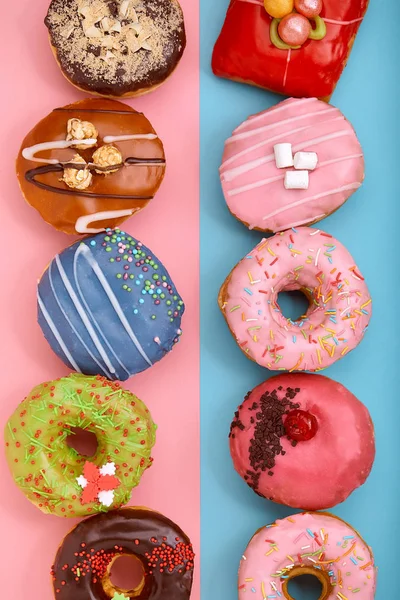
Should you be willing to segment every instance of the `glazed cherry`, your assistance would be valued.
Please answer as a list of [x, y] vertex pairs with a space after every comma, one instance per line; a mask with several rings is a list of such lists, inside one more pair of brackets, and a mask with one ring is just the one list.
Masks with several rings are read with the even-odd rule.
[[309, 20], [303, 15], [296, 13], [291, 13], [283, 18], [278, 25], [278, 32], [280, 37], [283, 42], [291, 46], [300, 46], [306, 42], [309, 37], [311, 30], [311, 25]]
[[294, 5], [297, 12], [308, 18], [314, 18], [320, 14], [322, 10], [323, 5], [322, 0], [294, 0]]
[[318, 429], [318, 425], [316, 417], [307, 411], [296, 409], [290, 411], [287, 415], [284, 424], [286, 434], [291, 440], [300, 441], [307, 441], [312, 439], [315, 435]]

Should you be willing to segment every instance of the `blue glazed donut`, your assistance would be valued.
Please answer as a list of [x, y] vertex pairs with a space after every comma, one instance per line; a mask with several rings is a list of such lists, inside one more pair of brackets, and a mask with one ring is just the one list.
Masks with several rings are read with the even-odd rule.
[[184, 305], [166, 269], [147, 247], [125, 232], [115, 229], [88, 237], [67, 248], [53, 259], [38, 284], [38, 321], [45, 337], [53, 350], [69, 368], [88, 375], [100, 374], [112, 380], [123, 380], [150, 367], [165, 356], [179, 340], [181, 319], [184, 309]]

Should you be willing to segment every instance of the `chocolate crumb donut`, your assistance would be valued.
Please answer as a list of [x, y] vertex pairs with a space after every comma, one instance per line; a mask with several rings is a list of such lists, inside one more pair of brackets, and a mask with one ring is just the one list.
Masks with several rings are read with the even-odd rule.
[[81, 90], [104, 96], [116, 97], [141, 95], [152, 91], [164, 82], [173, 72], [181, 58], [186, 44], [186, 39], [183, 14], [178, 0], [52, 0], [45, 21], [49, 32], [51, 47], [64, 76], [75, 86]]
[[[161, 514], [148, 509], [129, 507], [91, 517], [81, 522], [66, 536], [57, 553], [52, 570], [54, 592], [56, 600], [96, 600], [137, 598], [139, 600], [188, 600], [192, 585], [194, 562], [194, 553], [189, 539], [177, 525]], [[127, 556], [134, 557], [141, 562], [143, 573], [142, 580], [135, 589], [128, 590], [119, 588], [112, 583], [110, 576], [113, 564], [118, 558]]]
[[36, 209], [47, 223], [68, 234], [83, 234], [98, 233], [109, 227], [115, 227], [146, 206], [158, 190], [165, 173], [165, 156], [162, 142], [146, 117], [125, 104], [110, 99], [88, 98], [60, 108], [56, 108], [29, 132], [22, 143], [17, 160], [17, 175], [22, 192], [27, 202]]

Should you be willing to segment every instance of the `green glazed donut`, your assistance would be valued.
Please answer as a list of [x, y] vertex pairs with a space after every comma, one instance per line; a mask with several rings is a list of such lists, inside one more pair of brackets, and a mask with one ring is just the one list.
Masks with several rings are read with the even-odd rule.
[[[152, 464], [151, 451], [155, 441], [156, 427], [145, 404], [131, 392], [123, 390], [118, 382], [111, 382], [100, 376], [86, 376], [79, 374], [72, 374], [66, 377], [37, 385], [22, 402], [7, 423], [5, 430], [6, 455], [8, 464], [16, 484], [31, 502], [44, 512], [64, 517], [84, 516], [121, 507], [129, 501], [132, 489], [137, 486], [143, 473]], [[97, 441], [97, 448], [92, 456], [84, 456], [72, 447], [74, 438], [82, 429], [86, 435], [95, 434]]]

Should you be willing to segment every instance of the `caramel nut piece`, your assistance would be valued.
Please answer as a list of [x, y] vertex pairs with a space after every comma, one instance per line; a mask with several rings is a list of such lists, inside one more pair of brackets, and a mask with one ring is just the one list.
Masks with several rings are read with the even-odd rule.
[[93, 163], [99, 167], [106, 168], [114, 166], [118, 167], [115, 169], [111, 169], [106, 172], [96, 169], [96, 173], [104, 174], [116, 172], [122, 164], [123, 161], [121, 153], [117, 147], [111, 144], [107, 144], [100, 147], [94, 152], [93, 157]]
[[[87, 167], [81, 169], [77, 169], [72, 167], [65, 168], [62, 180], [68, 187], [80, 190], [84, 190], [90, 186], [92, 182], [92, 175], [90, 171]], [[75, 164], [87, 164], [85, 160], [77, 153], [73, 158], [71, 162]]]
[[[97, 139], [98, 133], [95, 127], [91, 122], [87, 121], [82, 121], [76, 118], [68, 119], [67, 128], [67, 141], [76, 140]], [[82, 145], [76, 144], [76, 149], [87, 149], [96, 145]]]

